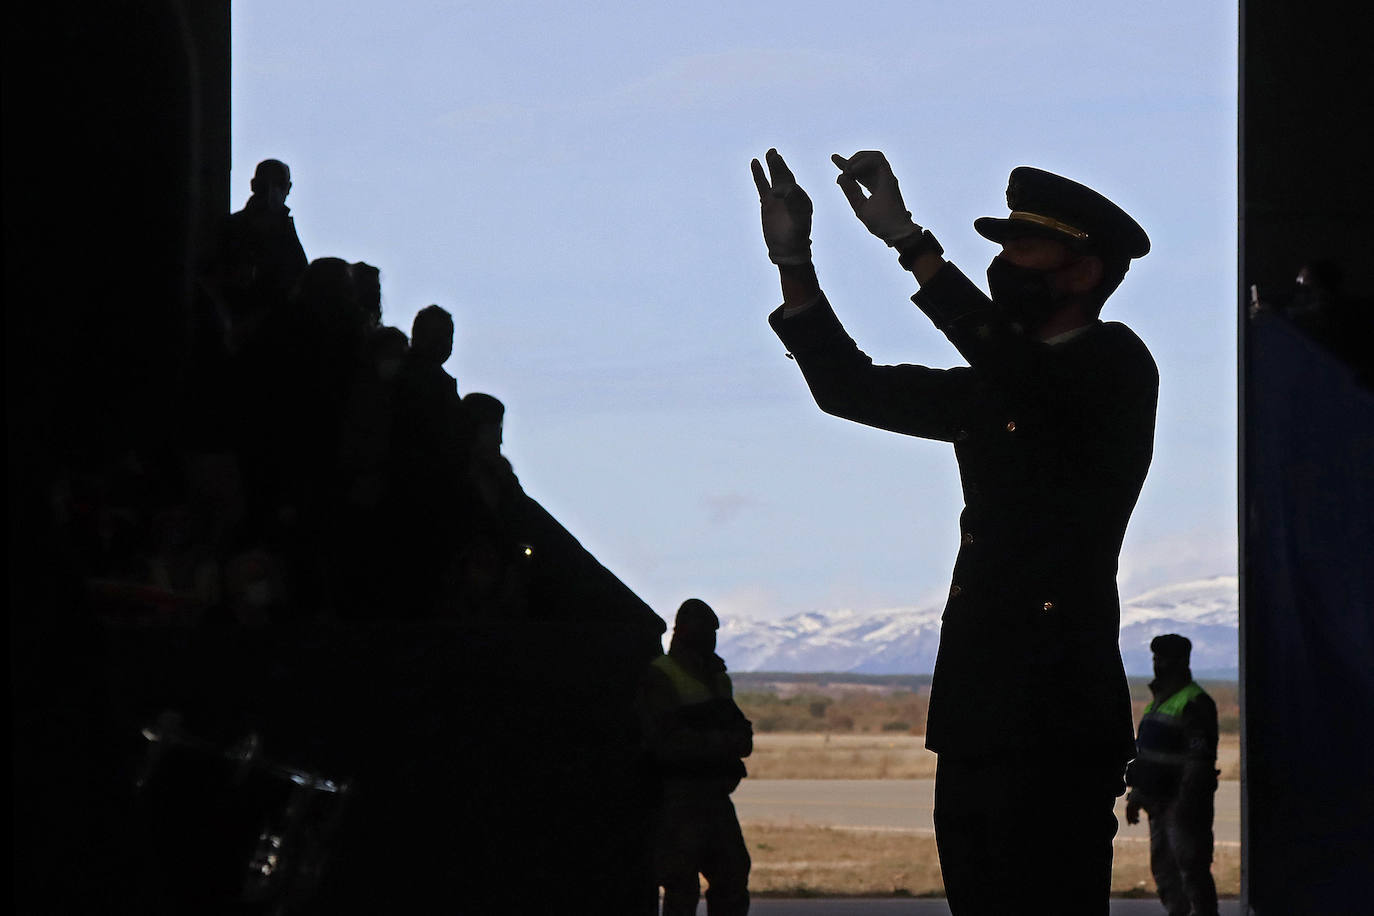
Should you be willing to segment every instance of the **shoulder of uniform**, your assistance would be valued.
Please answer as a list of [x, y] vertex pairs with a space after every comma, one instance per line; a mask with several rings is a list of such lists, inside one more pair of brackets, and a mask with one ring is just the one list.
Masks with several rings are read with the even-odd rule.
[[1153, 361], [1148, 348], [1142, 339], [1126, 324], [1115, 321], [1105, 321], [1100, 324], [1099, 333], [1102, 340], [1110, 345]]
[[667, 655], [660, 655], [651, 660], [644, 668], [642, 672], [642, 678], [648, 680], [656, 680], [668, 678], [671, 663], [666, 661]]
[[1199, 686], [1197, 694], [1192, 698], [1191, 702], [1196, 703], [1203, 706], [1216, 707], [1215, 701], [1204, 689]]
[[1121, 371], [1137, 377], [1142, 382], [1158, 383], [1158, 369], [1152, 355], [1143, 340], [1128, 326], [1119, 322], [1102, 322], [1096, 335], [1098, 346], [1103, 358]]
[[667, 667], [659, 663], [658, 658], [643, 668], [638, 684], [638, 688], [641, 693], [650, 697], [668, 697], [674, 692], [674, 683], [672, 674]]

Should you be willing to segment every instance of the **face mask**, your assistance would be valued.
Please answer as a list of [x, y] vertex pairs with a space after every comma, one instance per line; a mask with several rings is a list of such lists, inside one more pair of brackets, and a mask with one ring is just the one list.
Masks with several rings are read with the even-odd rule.
[[1019, 266], [1001, 257], [995, 257], [987, 270], [990, 294], [995, 305], [1012, 321], [1028, 331], [1042, 323], [1056, 309], [1057, 301], [1050, 284], [1050, 278], [1055, 271], [1040, 270]]

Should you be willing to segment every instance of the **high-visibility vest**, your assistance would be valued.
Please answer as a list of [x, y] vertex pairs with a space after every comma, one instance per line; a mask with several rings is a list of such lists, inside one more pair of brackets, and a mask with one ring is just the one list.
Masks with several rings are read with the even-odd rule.
[[678, 706], [688, 706], [706, 702], [715, 699], [729, 699], [732, 695], [730, 680], [725, 672], [718, 672], [708, 684], [686, 669], [679, 661], [669, 654], [663, 654], [651, 662], [652, 666], [664, 674], [672, 685]]
[[1182, 722], [1182, 713], [1189, 702], [1206, 692], [1195, 682], [1191, 682], [1161, 702], [1151, 701], [1146, 708], [1138, 730], [1136, 760], [1132, 767], [1133, 783], [1136, 787], [1159, 794], [1173, 794], [1187, 759], [1187, 741]]
[[[748, 723], [733, 701], [731, 683], [727, 673], [722, 670], [703, 680], [670, 655], [664, 654], [650, 664], [666, 677], [671, 685], [675, 699], [670, 714], [704, 715], [707, 721], [734, 727], [739, 724], [747, 729]], [[732, 791], [747, 773], [742, 760], [733, 757], [714, 761], [677, 762], [665, 760], [659, 762], [660, 774], [666, 777], [711, 778], [728, 781], [722, 786], [726, 792]]]

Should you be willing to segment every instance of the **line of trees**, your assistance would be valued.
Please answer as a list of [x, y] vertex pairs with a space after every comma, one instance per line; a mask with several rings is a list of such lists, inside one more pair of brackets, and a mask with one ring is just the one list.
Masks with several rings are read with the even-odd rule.
[[[875, 675], [747, 673], [734, 674], [737, 702], [758, 732], [829, 733], [898, 733], [918, 735], [925, 731], [930, 675]], [[1234, 681], [1203, 680], [1199, 682], [1217, 703], [1221, 733], [1236, 734], [1239, 729], [1238, 684]], [[1134, 718], [1137, 722], [1150, 698], [1147, 678], [1129, 678]]]

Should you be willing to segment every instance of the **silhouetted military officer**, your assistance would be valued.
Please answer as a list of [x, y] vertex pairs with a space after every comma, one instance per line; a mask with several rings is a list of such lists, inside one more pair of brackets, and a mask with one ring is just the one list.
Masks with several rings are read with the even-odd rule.
[[657, 821], [654, 856], [658, 883], [664, 888], [663, 916], [689, 916], [695, 912], [699, 895], [698, 873], [710, 884], [706, 896], [709, 916], [741, 916], [749, 910], [748, 877], [751, 863], [729, 795], [747, 773], [741, 759], [752, 753], [752, 726], [733, 701], [732, 686], [721, 658], [714, 652], [719, 621], [712, 609], [700, 599], [688, 599], [678, 609], [669, 651], [655, 660], [647, 671], [641, 692], [646, 747], [664, 789]]
[[1126, 810], [1127, 823], [1137, 824], [1141, 808], [1149, 815], [1151, 867], [1161, 900], [1170, 916], [1216, 916], [1219, 907], [1212, 873], [1214, 796], [1217, 786], [1218, 719], [1215, 702], [1192, 678], [1190, 667], [1191, 641], [1175, 633], [1157, 636], [1151, 643], [1155, 678], [1150, 685], [1152, 697], [1141, 719], [1137, 740], [1137, 754], [1128, 771], [1127, 782], [1131, 787]]
[[1118, 647], [1119, 607], [1115, 578], [1120, 543], [1151, 458], [1158, 378], [1150, 353], [1127, 327], [1097, 320], [1103, 303], [1150, 242], [1129, 215], [1093, 190], [1049, 172], [1023, 167], [1013, 170], [1007, 191], [1009, 217], [976, 220], [978, 233], [1003, 246], [987, 271], [991, 299], [944, 259], [936, 238], [912, 220], [884, 154], [870, 150], [835, 159], [843, 192], [865, 226], [895, 249], [922, 287], [912, 301], [942, 330], [970, 365], [946, 370], [911, 365], [877, 366], [848, 337], [821, 291], [810, 258], [811, 203], [776, 150], [768, 151], [771, 182], [757, 159], [752, 163], [770, 258], [778, 265], [785, 303], [769, 317], [824, 411], [871, 426], [954, 443], [966, 506], [960, 519], [961, 543], [944, 616], [929, 708], [927, 746], [939, 754], [935, 806], [937, 838], [948, 899], [954, 914], [1024, 912], [1027, 894], [1049, 888], [1055, 912], [1107, 912], [1115, 820], [1112, 810], [1133, 745], [1128, 691]]

